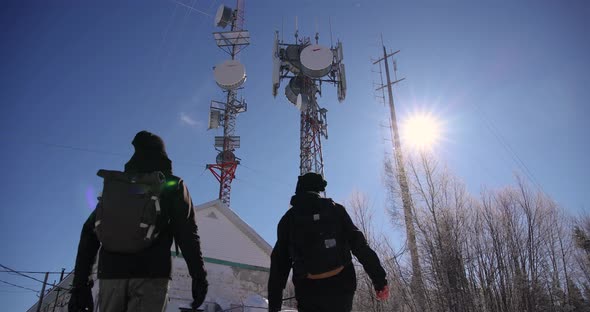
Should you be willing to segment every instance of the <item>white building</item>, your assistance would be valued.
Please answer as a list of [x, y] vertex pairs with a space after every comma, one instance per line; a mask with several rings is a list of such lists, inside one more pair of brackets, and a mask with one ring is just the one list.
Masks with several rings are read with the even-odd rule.
[[[205, 311], [218, 311], [230, 309], [235, 312], [240, 311], [267, 311], [267, 306], [264, 299], [267, 295], [267, 286], [270, 264], [270, 256], [272, 247], [233, 211], [219, 200], [214, 200], [195, 207], [196, 215], [205, 267], [208, 273], [209, 290], [204, 305]], [[191, 280], [184, 260], [181, 254], [177, 256], [173, 244], [171, 252], [173, 257], [173, 271], [169, 291], [169, 299], [166, 312], [178, 312], [180, 307], [188, 307], [192, 301], [191, 288]], [[45, 297], [41, 308], [42, 312], [66, 312], [69, 299], [69, 294], [54, 287]], [[73, 277], [70, 273], [59, 285], [65, 288], [69, 288]], [[27, 311], [33, 312], [37, 311], [37, 303]], [[98, 291], [97, 282], [93, 290], [95, 297]]]

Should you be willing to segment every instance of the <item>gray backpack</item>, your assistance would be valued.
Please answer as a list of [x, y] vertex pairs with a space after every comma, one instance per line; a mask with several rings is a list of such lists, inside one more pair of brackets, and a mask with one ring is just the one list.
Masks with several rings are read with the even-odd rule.
[[95, 232], [104, 249], [111, 252], [126, 253], [135, 253], [149, 247], [159, 235], [158, 222], [161, 214], [160, 195], [166, 182], [164, 174], [160, 172], [144, 173], [127, 173], [118, 171], [100, 170], [96, 174], [104, 179], [103, 192], [96, 210]]

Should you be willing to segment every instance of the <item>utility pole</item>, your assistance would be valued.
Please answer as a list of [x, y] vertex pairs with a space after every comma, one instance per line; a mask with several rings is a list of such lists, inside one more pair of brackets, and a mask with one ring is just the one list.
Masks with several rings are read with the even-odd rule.
[[[56, 296], [53, 308], [53, 310], [51, 311], [55, 312], [56, 307], [58, 303], [59, 296], [61, 288], [62, 287], [57, 287], [56, 294]], [[62, 269], [59, 282], [61, 283], [63, 281], [64, 271], [65, 273], [65, 268], [62, 268]]]
[[401, 190], [404, 215], [408, 244], [410, 251], [412, 270], [412, 274], [411, 287], [416, 299], [417, 307], [419, 311], [425, 311], [425, 300], [424, 288], [417, 246], [414, 223], [412, 198], [410, 194], [407, 176], [405, 170], [404, 160], [401, 145], [394, 103], [392, 86], [406, 78], [403, 78], [392, 82], [390, 76], [388, 59], [401, 51], [398, 51], [388, 54], [383, 44], [383, 57], [374, 62], [374, 64], [384, 61], [385, 72], [387, 84], [380, 87], [377, 90], [387, 87], [388, 93], [393, 144], [393, 149], [397, 170], [397, 179]]
[[41, 311], [41, 307], [43, 303], [44, 295], [47, 282], [49, 274], [49, 272], [46, 272], [42, 288], [40, 295], [40, 297], [37, 308], [37, 312], [39, 312]]

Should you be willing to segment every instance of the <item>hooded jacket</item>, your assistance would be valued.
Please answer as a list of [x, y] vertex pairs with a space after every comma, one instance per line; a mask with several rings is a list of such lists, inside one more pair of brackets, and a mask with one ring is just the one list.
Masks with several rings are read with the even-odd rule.
[[193, 279], [205, 282], [206, 276], [192, 200], [184, 181], [178, 177], [172, 175], [171, 163], [164, 150], [163, 141], [159, 147], [160, 153], [156, 149], [144, 148], [145, 143], [136, 141], [145, 133], [149, 134], [151, 141], [162, 141], [158, 137], [142, 131], [136, 137], [133, 143], [136, 148], [136, 152], [125, 166], [125, 172], [147, 172], [160, 171], [164, 173], [166, 177], [167, 184], [172, 186], [167, 188], [161, 195], [161, 205], [164, 218], [170, 220], [160, 228], [160, 234], [151, 246], [135, 254], [124, 254], [109, 252], [101, 248], [97, 237], [94, 231], [95, 211], [89, 216], [82, 229], [75, 267], [74, 286], [87, 284], [97, 253], [99, 254], [97, 275], [99, 279], [154, 278], [171, 278], [171, 248], [173, 239], [178, 243], [188, 267], [189, 273]]
[[[293, 262], [289, 250], [292, 243], [289, 237], [291, 231], [290, 227], [291, 221], [295, 214], [303, 213], [315, 205], [327, 203], [317, 192], [298, 192], [291, 200], [292, 206], [280, 220], [277, 230], [277, 241], [272, 252], [270, 274], [268, 285], [269, 311], [280, 311], [282, 303], [282, 293], [287, 281]], [[363, 234], [354, 224], [343, 206], [335, 203], [332, 208], [336, 217], [343, 225], [344, 237], [352, 253], [359, 261], [371, 279], [376, 289], [382, 289], [387, 283], [386, 274], [375, 252], [369, 247]], [[338, 275], [324, 279], [313, 280], [294, 276], [292, 280], [295, 287], [296, 297], [331, 295], [352, 295], [356, 289], [357, 281], [350, 253], [348, 253], [348, 260], [342, 271]]]

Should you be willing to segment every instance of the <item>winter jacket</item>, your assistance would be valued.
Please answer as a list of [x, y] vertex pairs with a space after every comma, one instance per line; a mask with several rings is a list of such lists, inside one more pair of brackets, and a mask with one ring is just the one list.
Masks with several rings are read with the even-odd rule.
[[170, 175], [166, 175], [167, 182], [175, 181], [174, 186], [170, 187], [161, 194], [161, 204], [164, 220], [160, 234], [151, 246], [135, 254], [123, 254], [110, 252], [100, 248], [100, 244], [94, 231], [95, 212], [93, 212], [83, 226], [77, 255], [75, 269], [74, 286], [83, 285], [87, 282], [98, 251], [99, 251], [98, 274], [99, 279], [153, 278], [171, 278], [171, 247], [173, 239], [178, 243], [188, 267], [189, 273], [193, 279], [205, 281], [206, 274], [203, 261], [193, 205], [188, 189], [180, 178]]
[[[277, 240], [271, 255], [271, 262], [270, 275], [268, 283], [269, 311], [279, 311], [282, 303], [282, 293], [287, 281], [289, 273], [293, 264], [289, 250], [291, 245], [290, 238], [291, 229], [289, 228], [294, 214], [303, 212], [321, 201], [324, 203], [329, 202], [321, 198], [317, 193], [307, 192], [294, 195], [291, 200], [292, 208], [287, 211], [278, 224], [277, 233]], [[386, 274], [375, 252], [369, 247], [363, 234], [353, 223], [345, 208], [341, 204], [335, 204], [331, 206], [335, 211], [336, 218], [342, 223], [344, 231], [344, 238], [351, 251], [362, 265], [372, 281], [376, 289], [382, 289], [387, 283]], [[352, 295], [356, 289], [356, 277], [350, 253], [347, 253], [348, 260], [342, 272], [330, 278], [313, 280], [294, 275], [292, 279], [297, 297], [329, 295]]]

